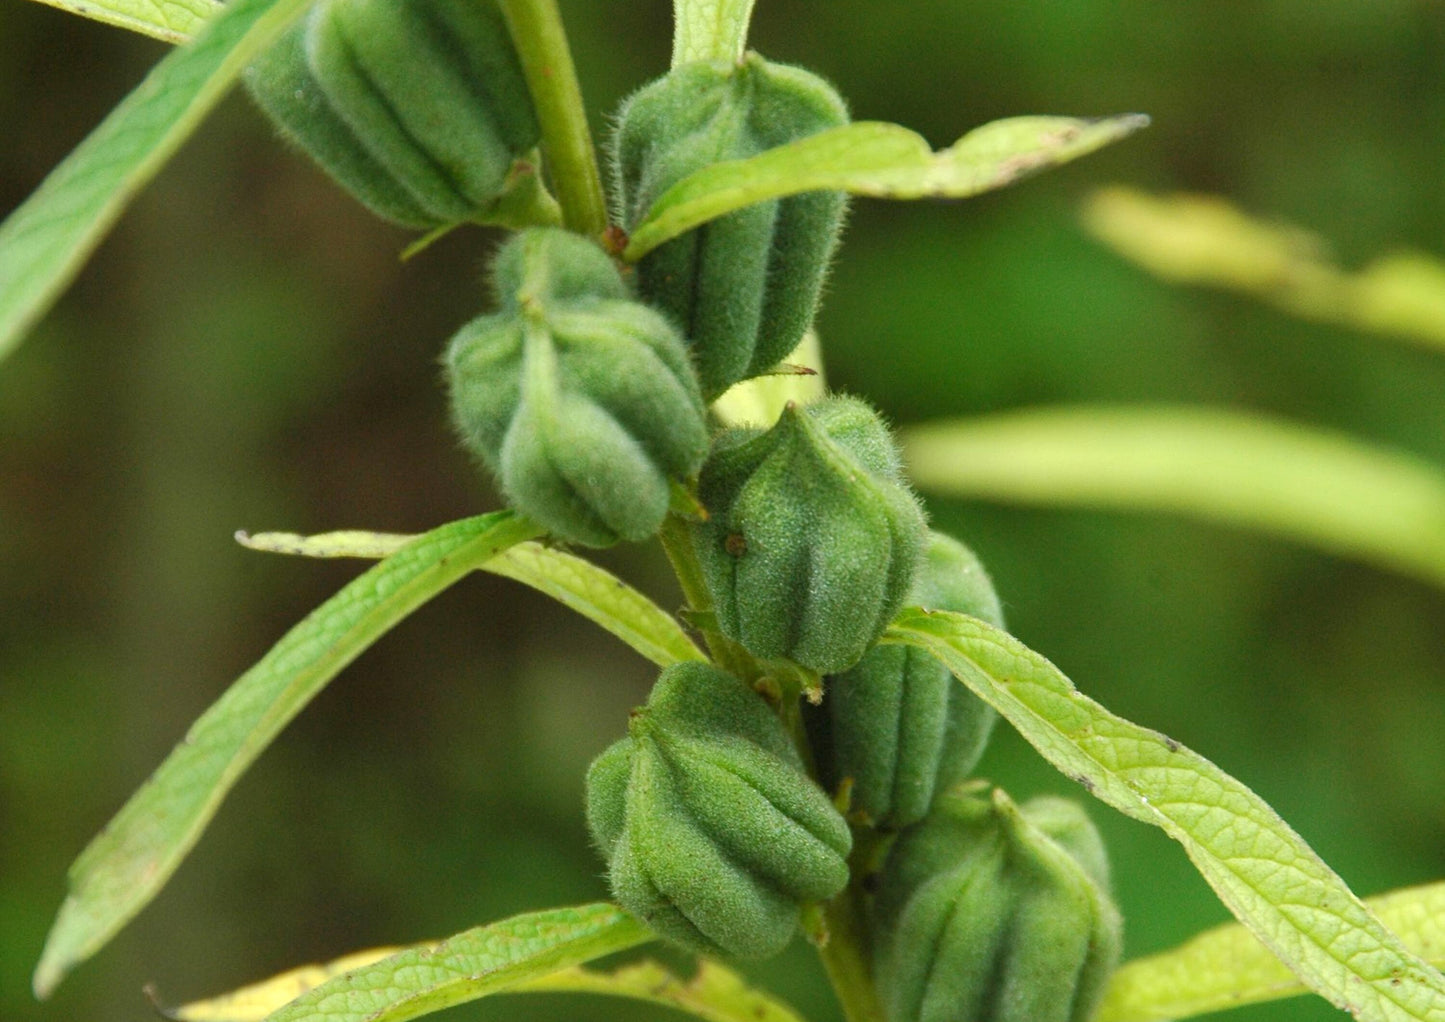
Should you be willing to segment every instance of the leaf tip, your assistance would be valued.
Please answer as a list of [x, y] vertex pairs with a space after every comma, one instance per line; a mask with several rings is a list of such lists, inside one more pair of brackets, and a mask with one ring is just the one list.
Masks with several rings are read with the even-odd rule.
[[59, 956], [52, 954], [48, 943], [32, 977], [32, 991], [36, 999], [40, 1001], [47, 1000], [65, 976], [71, 963], [59, 960]]

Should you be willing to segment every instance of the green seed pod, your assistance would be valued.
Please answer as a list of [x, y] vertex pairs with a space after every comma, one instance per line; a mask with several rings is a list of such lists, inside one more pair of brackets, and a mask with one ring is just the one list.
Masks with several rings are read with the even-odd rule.
[[670, 502], [670, 481], [695, 473], [708, 447], [704, 410], [683, 343], [665, 317], [632, 298], [611, 260], [590, 240], [558, 229], [536, 228], [515, 234], [496, 255], [492, 275], [501, 310], [473, 321], [454, 335], [445, 357], [454, 421], [464, 443], [497, 477], [509, 503], [563, 539], [595, 547], [645, 539], [657, 533]]
[[1102, 874], [1102, 843], [1080, 808], [1060, 799], [1040, 799], [1017, 808], [1002, 791], [979, 784], [964, 786], [940, 798], [931, 815], [899, 837], [884, 867], [875, 906], [875, 979], [890, 1022], [1085, 1022], [1096, 1006], [1121, 950], [1121, 923]]
[[[917, 648], [900, 645], [872, 647], [853, 669], [828, 678], [824, 706], [808, 712], [806, 717], [823, 784], [832, 791], [846, 779], [851, 781], [850, 818], [884, 829], [899, 829], [923, 819], [937, 795], [967, 776], [982, 754], [996, 718], [994, 710], [957, 681], [941, 662]], [[985, 570], [969, 547], [938, 532], [931, 532], [907, 604], [960, 612], [1003, 626], [1001, 605]]]
[[249, 68], [244, 78], [259, 105], [283, 131], [361, 202], [380, 216], [408, 226], [427, 228], [479, 218], [503, 196], [516, 163], [539, 143], [540, 133], [523, 73], [500, 9], [493, 0], [319, 0], [299, 22]]
[[619, 903], [663, 935], [698, 952], [750, 959], [766, 958], [782, 950], [797, 929], [802, 903], [822, 901], [835, 895], [847, 884], [851, 832], [822, 790], [805, 774], [799, 756], [780, 720], [759, 695], [734, 677], [710, 665], [692, 661], [664, 670], [644, 707], [633, 712], [628, 735], [594, 760], [587, 777], [588, 823], [608, 863], [612, 892]]
[[[837, 242], [846, 204], [845, 193], [819, 191], [753, 205], [706, 223], [644, 256], [638, 265], [639, 293], [675, 318], [694, 348], [704, 393], [710, 400], [734, 383], [769, 369], [794, 350], [812, 321], [828, 264]], [[681, 65], [632, 96], [619, 113], [613, 165], [626, 229], [635, 228], [657, 198], [683, 177], [717, 162], [745, 158], [848, 121], [846, 106], [830, 85], [811, 73], [750, 54], [741, 62], [701, 62]]]
[[790, 405], [770, 431], [736, 430], [720, 436], [699, 478], [699, 496], [710, 517], [694, 527], [695, 548], [721, 631], [760, 658], [785, 658], [822, 673], [843, 671], [855, 665], [900, 608], [912, 582], [927, 530], [921, 509], [902, 479], [900, 457], [885, 425], [866, 403], [849, 397], [833, 397], [801, 409]]

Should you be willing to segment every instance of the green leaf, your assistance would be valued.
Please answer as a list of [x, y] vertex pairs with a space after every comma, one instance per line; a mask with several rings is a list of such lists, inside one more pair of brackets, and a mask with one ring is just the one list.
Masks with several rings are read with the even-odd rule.
[[271, 42], [310, 0], [233, 0], [207, 25], [195, 41], [166, 55], [145, 78], [68, 157], [57, 166], [35, 192], [0, 225], [0, 360], [10, 353], [71, 280], [134, 195], [146, 184], [221, 98], [251, 57]]
[[[747, 984], [739, 974], [715, 961], [702, 959], [693, 977], [684, 980], [656, 962], [645, 960], [610, 971], [595, 971], [576, 965], [488, 992], [503, 993], [584, 993], [627, 998], [672, 1007], [711, 1022], [803, 1022], [789, 1007]], [[177, 1008], [158, 1008], [161, 1014], [178, 1022], [257, 1022], [325, 982], [372, 965], [403, 951], [442, 951], [442, 941], [408, 948], [378, 948], [357, 952], [325, 964], [303, 966], [220, 996], [190, 1003]]]
[[703, 662], [707, 659], [682, 629], [678, 621], [638, 591], [583, 558], [533, 543], [520, 546], [483, 566], [485, 570], [517, 580], [548, 595], [612, 633], [655, 664], [664, 667], [691, 660]]
[[679, 977], [657, 962], [645, 960], [608, 972], [572, 967], [511, 988], [507, 993], [533, 993], [550, 992], [587, 993], [640, 1000], [678, 1009], [710, 1022], [803, 1022], [793, 1010], [764, 992], [749, 986], [742, 976], [718, 962], [705, 958], [699, 959], [696, 973], [689, 979]]
[[1080, 407], [1034, 410], [966, 420], [939, 421], [908, 428], [903, 434], [905, 457], [918, 487], [941, 495], [1046, 504], [1174, 511], [1270, 532], [1338, 554], [1400, 571], [1438, 585], [1445, 585], [1445, 471], [1423, 459], [1363, 443], [1347, 436], [1242, 412], [1201, 408], [1130, 408]]
[[185, 42], [198, 32], [205, 21], [224, 5], [218, 0], [39, 0], [68, 12], [173, 43]]
[[1416, 342], [1437, 351], [1445, 351], [1445, 261], [1415, 252], [1398, 252], [1381, 257], [1357, 273], [1348, 273], [1327, 259], [1325, 244], [1301, 229], [1253, 219], [1220, 197], [1192, 195], [1155, 197], [1129, 188], [1110, 188], [1097, 191], [1085, 206], [1083, 217], [1087, 230], [1118, 253], [1165, 280], [1243, 292], [1296, 316]]
[[908, 608], [896, 619], [883, 640], [917, 646], [940, 660], [969, 688], [1000, 712], [1050, 763], [1102, 801], [1129, 816], [1158, 827], [1182, 845], [1198, 870], [1236, 917], [1312, 990], [1364, 1022], [1445, 1021], [1445, 977], [1411, 952], [1379, 922], [1305, 843], [1252, 791], [1208, 761], [1164, 735], [1123, 720], [1078, 692], [1055, 666], [1002, 631], [962, 614]]
[[[1126, 963], [1115, 973], [1093, 1022], [1167, 1022], [1229, 1008], [1299, 995], [1309, 991], [1262, 945], [1241, 926], [1230, 924], [1209, 930], [1177, 948]], [[1435, 883], [1365, 899], [1365, 904], [1414, 952], [1438, 967], [1445, 963], [1445, 883]]]
[[289, 631], [256, 665], [240, 677], [193, 725], [179, 745], [76, 860], [69, 873], [69, 892], [53, 925], [33, 980], [36, 995], [44, 999], [72, 967], [90, 956], [151, 900], [191, 849], [233, 784], [285, 725], [347, 664], [423, 603], [501, 551], [538, 534], [538, 527], [506, 510], [451, 523], [423, 535], [356, 579]]
[[[479, 568], [523, 583], [544, 593], [612, 633], [643, 656], [663, 668], [689, 660], [707, 660], [676, 620], [643, 594], [610, 573], [584, 559], [535, 542], [527, 542], [508, 549]], [[413, 537], [358, 531], [345, 531], [309, 536], [290, 533], [237, 534], [238, 541], [250, 548], [272, 552], [315, 557], [384, 557]]]
[[653, 940], [655, 936], [648, 928], [609, 903], [532, 913], [469, 930], [434, 945], [414, 947], [330, 979], [265, 1018], [267, 1022], [309, 1022], [321, 1016], [329, 1022], [401, 1022], [493, 994], [523, 982]]
[[755, 0], [674, 0], [674, 44], [671, 64], [674, 68], [685, 63], [710, 60], [738, 61], [745, 53], [748, 30]]
[[1088, 154], [1147, 126], [1148, 118], [1132, 114], [1092, 121], [1059, 117], [1020, 117], [992, 122], [969, 132], [951, 147], [934, 154], [924, 137], [899, 125], [880, 122], [858, 122], [831, 129], [745, 159], [717, 163], [685, 177], [659, 197], [632, 234], [623, 256], [635, 261], [654, 248], [707, 221], [750, 204], [815, 190], [837, 190], [884, 199], [964, 198], [1008, 185], [1030, 174]]
[[[337, 976], [376, 963], [406, 949], [399, 947], [382, 947], [355, 952], [326, 963], [301, 966], [219, 996], [196, 1001], [172, 1008], [155, 1003], [156, 1010], [164, 1017], [179, 1022], [261, 1022], [265, 1017], [312, 989]], [[148, 988], [147, 993], [154, 997], [154, 992]]]

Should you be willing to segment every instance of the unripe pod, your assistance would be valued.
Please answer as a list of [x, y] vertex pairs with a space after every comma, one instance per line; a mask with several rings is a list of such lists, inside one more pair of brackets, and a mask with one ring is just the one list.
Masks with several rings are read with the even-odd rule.
[[697, 492], [710, 518], [694, 527], [695, 548], [721, 631], [760, 658], [783, 658], [823, 673], [842, 671], [856, 664], [900, 608], [912, 582], [927, 530], [921, 509], [902, 479], [899, 455], [886, 426], [864, 402], [848, 397], [833, 397], [801, 409], [790, 405], [770, 431], [737, 430], [721, 435], [702, 471]]
[[[819, 191], [751, 205], [702, 225], [648, 253], [638, 264], [639, 293], [675, 318], [694, 347], [704, 393], [711, 399], [734, 383], [769, 369], [794, 350], [812, 321], [829, 261], [836, 244], [847, 200], [843, 193]], [[619, 113], [614, 156], [618, 191], [622, 198], [624, 227], [632, 229], [666, 190], [687, 175], [717, 162], [744, 158], [848, 122], [846, 107], [831, 86], [810, 72], [747, 55], [742, 62], [700, 62], [681, 65], [632, 96]]]
[[[824, 705], [806, 716], [823, 783], [831, 790], [846, 779], [850, 781], [850, 818], [885, 829], [898, 829], [923, 819], [937, 795], [964, 778], [979, 760], [996, 719], [995, 711], [956, 680], [942, 663], [922, 650], [902, 645], [885, 645], [872, 648], [853, 669], [828, 678]], [[933, 531], [907, 600], [908, 604], [969, 614], [1002, 628], [1002, 609], [989, 577], [973, 552], [965, 544]]]
[[594, 547], [647, 538], [657, 533], [670, 503], [670, 481], [695, 473], [708, 447], [703, 407], [683, 343], [665, 317], [632, 298], [610, 258], [586, 238], [557, 229], [537, 228], [518, 233], [498, 251], [492, 272], [501, 310], [470, 322], [453, 337], [445, 357], [454, 421], [465, 445], [496, 474], [509, 503], [561, 538]]
[[1102, 843], [1079, 807], [1050, 797], [1016, 807], [1000, 790], [974, 785], [944, 795], [928, 818], [899, 837], [885, 865], [875, 905], [875, 979], [890, 1022], [1085, 1022], [1096, 1006], [1121, 949], [1121, 919], [1107, 892]]
[[628, 735], [595, 759], [587, 775], [588, 823], [608, 863], [611, 888], [618, 902], [661, 934], [698, 952], [753, 959], [771, 956], [783, 948], [797, 929], [802, 903], [829, 899], [847, 885], [850, 830], [822, 790], [806, 774], [785, 728], [763, 699], [738, 679], [710, 665], [692, 661], [664, 670], [644, 707], [633, 712]]
[[515, 162], [538, 144], [540, 132], [518, 57], [496, 0], [319, 0], [299, 22], [249, 68], [244, 78], [257, 102], [280, 128], [362, 203], [385, 218], [416, 228], [433, 227], [477, 218], [503, 195]]

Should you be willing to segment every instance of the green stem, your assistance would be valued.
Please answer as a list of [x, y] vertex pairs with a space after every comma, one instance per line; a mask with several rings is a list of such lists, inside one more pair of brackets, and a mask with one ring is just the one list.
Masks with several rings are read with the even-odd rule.
[[672, 66], [695, 61], [711, 60], [739, 62], [744, 54], [751, 15], [755, 0], [674, 0], [675, 33]]
[[873, 982], [861, 892], [854, 882], [823, 908], [828, 935], [827, 943], [817, 950], [848, 1022], [883, 1022], [884, 1016]]
[[556, 0], [499, 0], [520, 58], [542, 131], [542, 147], [567, 227], [580, 233], [600, 237], [608, 227], [607, 211], [596, 156], [578, 82]]
[[[688, 609], [697, 612], [710, 613], [714, 608], [696, 556], [693, 540], [686, 521], [679, 514], [669, 514], [663, 524], [659, 537], [688, 604]], [[713, 629], [699, 629], [710, 654], [717, 664], [750, 684], [763, 673], [753, 658], [725, 636]]]

